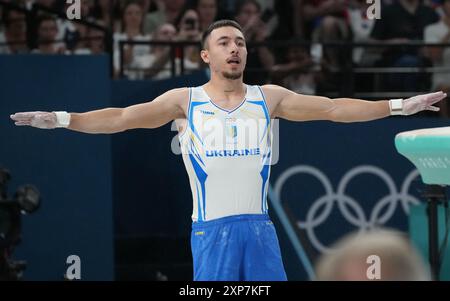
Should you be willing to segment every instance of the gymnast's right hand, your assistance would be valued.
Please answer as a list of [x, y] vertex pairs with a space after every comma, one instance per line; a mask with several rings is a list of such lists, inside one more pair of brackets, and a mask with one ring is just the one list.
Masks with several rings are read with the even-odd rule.
[[16, 113], [10, 116], [11, 119], [15, 121], [15, 125], [20, 126], [30, 126], [42, 129], [54, 129], [58, 127], [58, 121], [57, 116], [55, 112], [45, 112], [38, 111], [34, 112], [24, 112]]

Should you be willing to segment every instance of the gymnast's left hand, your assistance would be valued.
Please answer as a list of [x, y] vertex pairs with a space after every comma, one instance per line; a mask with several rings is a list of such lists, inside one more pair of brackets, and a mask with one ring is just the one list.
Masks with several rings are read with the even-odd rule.
[[447, 97], [447, 94], [441, 91], [432, 93], [419, 95], [403, 100], [403, 107], [402, 111], [403, 115], [410, 115], [415, 114], [421, 111], [427, 110], [436, 112], [440, 110], [440, 108], [432, 105], [437, 103]]

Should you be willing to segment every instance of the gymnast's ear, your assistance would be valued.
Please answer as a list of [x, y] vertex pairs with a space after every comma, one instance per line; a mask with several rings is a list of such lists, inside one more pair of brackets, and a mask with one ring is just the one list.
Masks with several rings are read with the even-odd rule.
[[203, 49], [202, 51], [201, 49], [200, 55], [202, 59], [204, 62], [204, 63], [208, 64], [210, 63], [209, 52], [207, 49]]

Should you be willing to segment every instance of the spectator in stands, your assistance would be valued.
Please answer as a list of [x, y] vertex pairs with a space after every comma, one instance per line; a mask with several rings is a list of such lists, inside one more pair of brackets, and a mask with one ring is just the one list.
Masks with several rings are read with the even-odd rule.
[[[383, 7], [382, 14], [382, 18], [376, 20], [375, 25], [371, 34], [371, 38], [377, 42], [394, 43], [406, 43], [412, 41], [423, 41], [424, 30], [426, 26], [438, 21], [438, 16], [434, 10], [430, 7], [423, 5], [420, 0], [399, 0], [390, 5]], [[383, 54], [383, 58], [376, 64], [381, 67], [423, 67], [427, 65], [427, 60], [424, 59], [420, 49], [416, 47], [389, 47]], [[392, 74], [386, 77], [385, 82], [385, 88], [389, 91], [413, 91], [429, 89], [431, 87], [421, 87], [420, 84], [427, 83], [426, 77], [419, 74], [406, 74]]]
[[[156, 45], [152, 46], [149, 58], [145, 60], [147, 64], [145, 67], [147, 68], [145, 75], [146, 78], [150, 78], [158, 80], [170, 78], [172, 76], [170, 54], [171, 56], [171, 47], [162, 45]], [[159, 41], [174, 41], [177, 36], [177, 31], [174, 25], [167, 23], [158, 27], [155, 31], [152, 36], [152, 40]], [[178, 62], [175, 62], [175, 75], [179, 74], [177, 73]]]
[[[199, 17], [197, 13], [194, 9], [187, 9], [179, 15], [180, 16], [176, 22], [176, 26], [178, 31], [177, 40], [182, 41], [196, 42], [198, 45], [189, 46], [185, 46], [183, 50], [183, 55], [184, 59], [183, 61], [184, 67], [187, 72], [194, 70], [198, 70], [201, 64], [200, 50], [199, 48], [201, 36]], [[179, 51], [177, 54], [177, 58], [181, 58]]]
[[[104, 54], [105, 52], [105, 35], [104, 31], [93, 28], [89, 28], [87, 34], [88, 39], [87, 44], [88, 47], [91, 54], [95, 55]], [[103, 26], [103, 23], [100, 22], [97, 24]]]
[[2, 18], [4, 22], [5, 29], [4, 32], [0, 32], [0, 54], [9, 54], [24, 53], [28, 52], [28, 48], [26, 42], [26, 33], [27, 29], [26, 20], [25, 14], [21, 12], [15, 10], [5, 9], [2, 14]]
[[38, 47], [32, 51], [33, 53], [44, 54], [67, 54], [66, 49], [64, 45], [56, 40], [58, 32], [57, 23], [55, 18], [51, 16], [46, 15], [42, 15], [39, 19], [37, 25], [37, 39]]
[[76, 29], [75, 34], [76, 34], [76, 38], [69, 44], [67, 40], [66, 41], [66, 45], [69, 50], [74, 54], [90, 54], [88, 37], [88, 33], [89, 29], [86, 25], [76, 23], [74, 24]]
[[[178, 33], [176, 29], [172, 24], [168, 23], [164, 24], [157, 28], [152, 37], [152, 40], [165, 41], [184, 41], [189, 40], [197, 42], [199, 38], [200, 33], [197, 26], [190, 21], [186, 22], [190, 18], [197, 20], [195, 17], [194, 11], [188, 9], [183, 15], [179, 22], [180, 30]], [[172, 76], [171, 48], [168, 46], [152, 46], [150, 58], [148, 61], [149, 67], [146, 73], [146, 77], [159, 80], [169, 78]], [[188, 73], [199, 68], [200, 67], [198, 55], [199, 51], [198, 46], [191, 47], [186, 47], [184, 54], [185, 55], [184, 62], [184, 74]], [[176, 76], [181, 75], [181, 61], [179, 56], [174, 59], [175, 64], [174, 69], [175, 73], [172, 75]]]
[[100, 22], [108, 28], [110, 28], [113, 33], [119, 31], [120, 25], [120, 19], [121, 13], [120, 8], [120, 4], [118, 0], [96, 0], [92, 12], [92, 16], [95, 18], [96, 22]]
[[[354, 42], [368, 42], [370, 39], [370, 35], [372, 31], [375, 24], [375, 19], [369, 19], [367, 15], [368, 10], [370, 4], [364, 0], [352, 0], [350, 5], [347, 8], [347, 14], [348, 16], [350, 29], [352, 33], [352, 37]], [[373, 56], [369, 57], [370, 53], [370, 49], [359, 47], [354, 49], [353, 54], [353, 62], [356, 64], [366, 66], [373, 66], [373, 61], [372, 57]]]
[[[142, 78], [143, 76], [142, 65], [141, 67], [142, 61], [139, 57], [146, 56], [150, 53], [150, 47], [147, 45], [139, 45], [125, 44], [122, 50], [122, 58], [120, 55], [120, 41], [138, 41], [149, 42], [151, 37], [143, 34], [142, 25], [143, 27], [143, 14], [141, 6], [139, 5], [137, 1], [130, 1], [125, 7], [123, 12], [122, 23], [123, 32], [114, 34], [114, 65], [116, 76], [119, 75], [121, 64], [121, 60], [123, 59], [124, 74], [128, 76], [131, 79]], [[136, 69], [134, 70], [127, 70], [125, 69]]]
[[196, 10], [199, 17], [200, 27], [200, 31], [202, 32], [206, 30], [210, 24], [211, 24], [216, 20], [218, 13], [218, 0], [196, 0], [194, 6]]
[[150, 34], [160, 25], [166, 23], [170, 23], [175, 25], [176, 19], [178, 18], [186, 4], [186, 0], [162, 0], [162, 6], [156, 11], [146, 15], [144, 22], [144, 31], [146, 34]]
[[[303, 17], [305, 21], [305, 31], [306, 39], [319, 43], [326, 42], [332, 42], [341, 41], [349, 38], [349, 31], [346, 12], [348, 0], [305, 0], [303, 4]], [[339, 48], [333, 47], [324, 47], [318, 56], [317, 60], [323, 60], [325, 65], [332, 71], [341, 70], [347, 59]]]
[[[65, 19], [57, 19], [58, 30], [58, 34], [56, 39], [59, 41], [64, 41], [66, 48], [75, 54], [89, 54], [87, 38], [88, 27], [80, 23]], [[80, 5], [81, 3], [81, 20], [86, 21], [94, 22], [95, 18], [91, 17], [91, 12], [93, 8], [93, 4], [92, 0], [81, 0]], [[70, 3], [66, 2], [64, 8], [65, 12], [70, 7]]]
[[[220, 16], [221, 18], [232, 19], [235, 15], [236, 11], [236, 7], [239, 6], [239, 2], [241, 2], [241, 0], [219, 0], [218, 3], [219, 10]], [[263, 12], [267, 9], [271, 9], [277, 1], [273, 0], [255, 0], [259, 5], [262, 12]]]
[[[267, 30], [266, 25], [261, 19], [261, 8], [258, 2], [254, 0], [242, 0], [237, 4], [235, 18], [238, 23], [242, 26], [247, 43], [258, 42], [265, 42], [269, 34]], [[261, 85], [267, 83], [269, 73], [275, 62], [274, 56], [267, 46], [259, 46], [257, 47], [248, 48], [247, 66], [244, 75], [244, 81], [249, 84], [256, 84]]]
[[272, 37], [279, 24], [279, 20], [278, 13], [275, 6], [277, 1], [273, 0], [258, 0], [256, 1], [260, 4], [261, 10], [261, 19], [264, 23], [266, 28], [268, 37]]
[[[288, 48], [286, 57], [287, 59], [285, 63], [274, 65], [271, 71], [272, 82], [283, 86], [297, 93], [311, 95], [315, 94], [316, 87], [315, 78], [313, 71], [314, 63], [311, 58], [307, 47], [301, 46], [295, 46], [293, 45]], [[297, 40], [293, 40], [294, 43]]]
[[[346, 12], [348, 0], [304, 0], [302, 5], [295, 5], [304, 13], [300, 13], [304, 21], [303, 28], [305, 39], [313, 42], [311, 49], [311, 55], [314, 62], [320, 64], [321, 72], [317, 84], [317, 93], [322, 94], [341, 90], [343, 78], [341, 72], [345, 68], [348, 63], [348, 54], [340, 48], [331, 46], [321, 46], [325, 42], [341, 42], [349, 39], [349, 30]], [[299, 22], [295, 25], [299, 26]], [[301, 31], [298, 28], [297, 32]]]
[[[356, 43], [370, 43], [370, 35], [375, 24], [375, 19], [367, 16], [370, 4], [364, 0], [351, 0], [347, 8], [347, 13], [352, 40]], [[355, 47], [352, 54], [353, 60], [352, 59], [353, 65], [361, 67], [373, 67], [376, 61], [380, 60], [381, 55], [380, 50], [372, 47]], [[361, 73], [354, 77], [354, 87], [356, 92], [370, 92], [374, 91], [374, 74], [368, 73]]]
[[[316, 280], [325, 281], [365, 281], [370, 280], [393, 281], [422, 281], [431, 280], [430, 272], [423, 259], [416, 250], [410, 243], [404, 234], [399, 231], [379, 229], [360, 235], [360, 233], [352, 233], [339, 240], [332, 248], [332, 253], [322, 255], [318, 261], [316, 267]], [[378, 262], [380, 266], [371, 268], [370, 267]]]
[[[450, 43], [450, 0], [443, 0], [442, 7], [443, 14], [439, 22], [429, 25], [425, 29], [425, 43]], [[443, 67], [450, 68], [450, 47], [428, 47], [426, 52], [428, 57], [432, 60], [434, 67]], [[447, 93], [450, 92], [450, 71], [446, 71], [444, 72], [436, 72], [433, 74], [432, 87], [433, 90], [441, 90]], [[450, 109], [445, 101], [439, 104], [440, 108], [440, 116], [449, 118], [450, 114]]]

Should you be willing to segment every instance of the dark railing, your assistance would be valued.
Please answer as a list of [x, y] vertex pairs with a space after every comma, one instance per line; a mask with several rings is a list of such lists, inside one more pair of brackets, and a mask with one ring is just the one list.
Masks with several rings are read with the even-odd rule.
[[171, 76], [174, 77], [176, 76], [176, 67], [177, 49], [179, 54], [180, 62], [180, 72], [182, 75], [185, 74], [186, 69], [184, 63], [184, 56], [185, 58], [184, 48], [188, 46], [197, 46], [200, 53], [201, 46], [199, 42], [183, 41], [172, 42], [164, 41], [155, 41], [120, 41], [119, 45], [120, 68], [119, 73], [121, 78], [124, 77], [124, 49], [125, 45], [138, 45], [159, 46], [163, 46], [170, 47], [170, 59], [169, 57], [171, 68]]
[[[417, 91], [397, 92], [393, 91], [385, 92], [380, 91], [376, 92], [356, 92], [354, 87], [355, 83], [355, 77], [359, 74], [385, 74], [400, 73], [404, 74], [421, 73], [450, 73], [450, 66], [446, 67], [359, 67], [354, 65], [353, 60], [353, 52], [355, 48], [377, 48], [381, 49], [394, 48], [401, 48], [403, 49], [429, 47], [450, 47], [450, 43], [426, 43], [420, 42], [398, 43], [366, 42], [367, 43], [355, 42], [328, 42], [319, 44], [323, 47], [336, 47], [341, 49], [344, 53], [346, 57], [346, 62], [341, 69], [333, 72], [342, 74], [344, 79], [339, 91], [326, 94], [331, 97], [340, 97], [375, 98], [384, 97], [388, 98], [405, 97], [419, 94], [424, 91]], [[176, 76], [175, 69], [175, 57], [176, 49], [183, 49], [187, 46], [197, 46], [200, 50], [200, 44], [197, 42], [184, 42], [150, 41], [146, 42], [140, 41], [122, 41], [119, 43], [120, 61], [120, 76], [124, 77], [123, 49], [125, 45], [167, 46], [171, 48], [171, 72], [172, 76]], [[316, 43], [301, 41], [268, 41], [259, 43], [249, 43], [247, 47], [250, 48], [257, 47], [284, 48], [292, 46], [299, 46], [308, 48]], [[184, 55], [183, 51], [179, 51], [181, 75], [185, 70], [184, 61]], [[257, 72], [262, 70], [255, 69], [251, 71]]]

